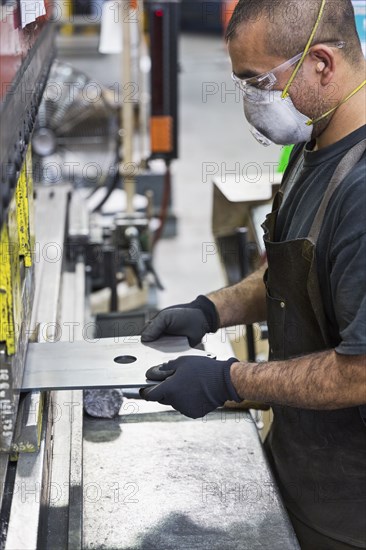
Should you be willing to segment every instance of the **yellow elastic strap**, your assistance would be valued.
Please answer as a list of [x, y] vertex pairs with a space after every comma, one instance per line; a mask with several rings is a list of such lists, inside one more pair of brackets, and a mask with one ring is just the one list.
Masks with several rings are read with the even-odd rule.
[[327, 117], [328, 116], [342, 105], [345, 103], [359, 91], [366, 85], [366, 80], [363, 81], [363, 82], [336, 106], [325, 113], [321, 116], [314, 120], [310, 120], [305, 123], [309, 126], [312, 125]]
[[324, 11], [326, 0], [322, 0], [322, 2], [317, 19], [311, 34], [305, 48], [301, 58], [295, 68], [285, 88], [282, 93], [282, 99], [285, 99], [289, 95], [288, 91], [298, 72], [307, 54], [319, 25]]

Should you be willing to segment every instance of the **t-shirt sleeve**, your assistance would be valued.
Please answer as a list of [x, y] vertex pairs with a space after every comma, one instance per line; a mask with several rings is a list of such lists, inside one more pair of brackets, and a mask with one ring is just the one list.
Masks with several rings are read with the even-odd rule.
[[352, 355], [366, 354], [366, 196], [365, 163], [363, 162], [353, 174], [353, 181], [350, 187], [346, 186], [347, 191], [344, 198], [332, 248], [331, 290], [333, 301], [333, 305], [341, 339], [340, 343], [335, 349], [339, 354]]
[[366, 354], [366, 233], [347, 245], [338, 255], [332, 271], [331, 281], [335, 312], [341, 338], [341, 342], [336, 348], [337, 353], [349, 355], [357, 355]]

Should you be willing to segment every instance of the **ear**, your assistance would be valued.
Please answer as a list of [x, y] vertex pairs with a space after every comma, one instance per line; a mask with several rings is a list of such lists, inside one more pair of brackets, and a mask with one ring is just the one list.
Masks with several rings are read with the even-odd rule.
[[321, 85], [325, 86], [329, 85], [334, 78], [336, 66], [335, 50], [323, 44], [319, 44], [312, 47], [309, 54], [310, 58], [313, 62], [314, 66], [314, 71], [319, 80]]

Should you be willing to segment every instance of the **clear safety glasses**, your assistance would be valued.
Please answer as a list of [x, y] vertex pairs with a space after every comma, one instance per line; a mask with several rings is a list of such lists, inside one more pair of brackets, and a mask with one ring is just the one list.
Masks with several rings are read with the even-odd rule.
[[[232, 73], [232, 79], [244, 94], [250, 94], [251, 87], [256, 89], [271, 90], [278, 82], [279, 76], [298, 62], [299, 62], [303, 55], [305, 50], [292, 58], [291, 58], [270, 71], [251, 78], [243, 79]], [[341, 49], [345, 46], [345, 42], [341, 41], [336, 42], [323, 42], [326, 44]]]

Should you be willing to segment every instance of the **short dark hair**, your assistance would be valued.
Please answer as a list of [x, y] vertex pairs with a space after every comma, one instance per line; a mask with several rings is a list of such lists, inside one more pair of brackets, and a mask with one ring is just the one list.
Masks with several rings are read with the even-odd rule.
[[[226, 31], [225, 37], [226, 41], [236, 38], [240, 24], [252, 23], [263, 17], [268, 21], [267, 45], [275, 55], [291, 58], [303, 50], [309, 38], [311, 31], [315, 24], [321, 5], [321, 0], [239, 0], [234, 10]], [[321, 21], [313, 40], [314, 43], [342, 40], [346, 43], [343, 52], [350, 62], [359, 62], [362, 50], [356, 27], [353, 5], [351, 0], [327, 0]]]

